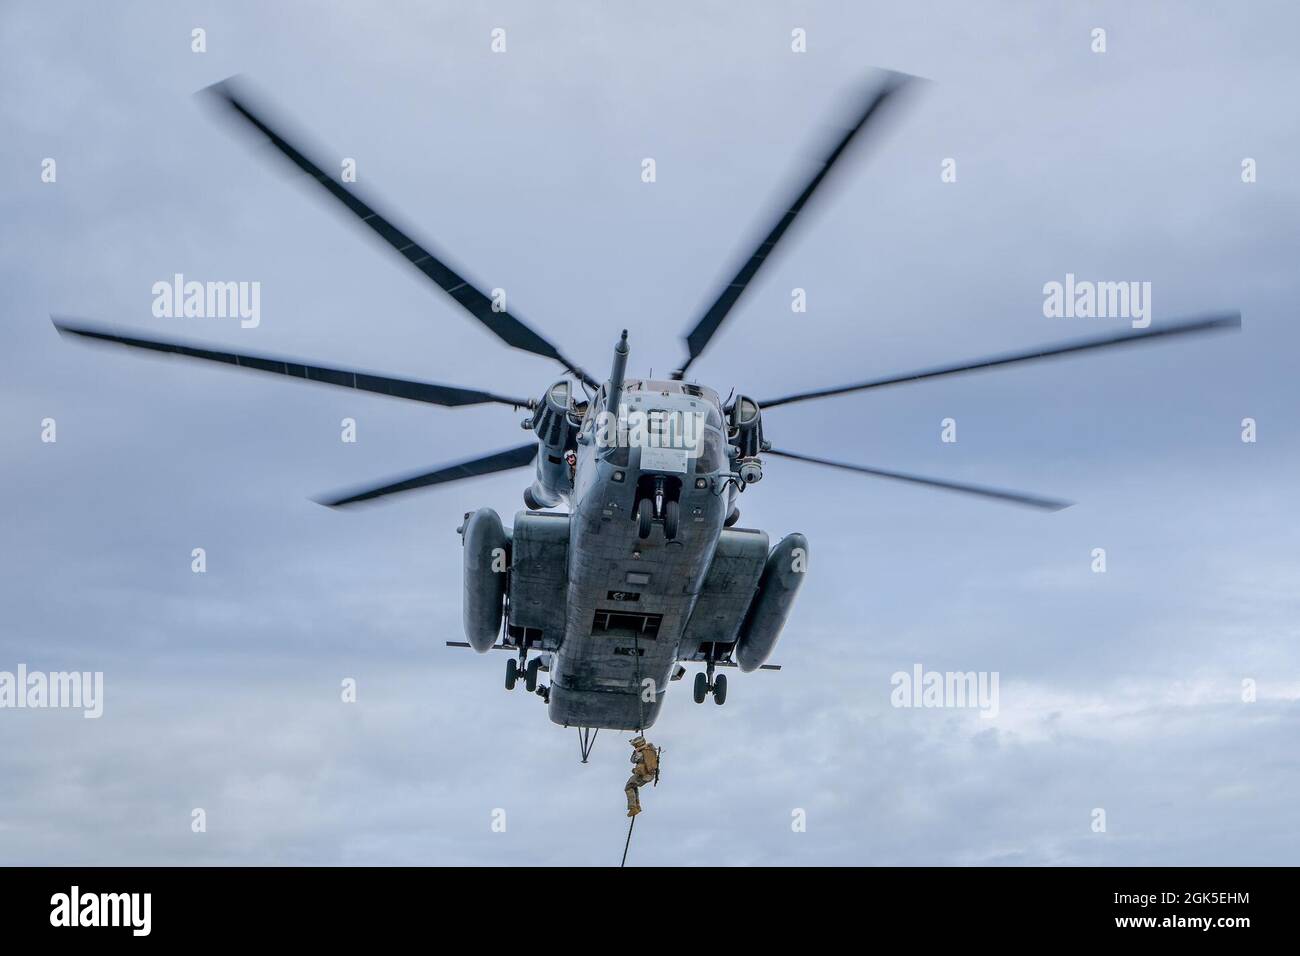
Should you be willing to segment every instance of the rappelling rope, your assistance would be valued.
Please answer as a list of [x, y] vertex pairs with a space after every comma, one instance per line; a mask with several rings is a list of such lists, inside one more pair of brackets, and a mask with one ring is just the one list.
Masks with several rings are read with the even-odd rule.
[[622, 859], [620, 866], [621, 868], [625, 867], [627, 855], [633, 828], [636, 819], [634, 815], [630, 821], [629, 828]]
[[634, 630], [634, 658], [636, 673], [636, 691], [638, 703], [639, 719], [638, 733], [643, 736], [644, 732], [644, 704], [639, 664], [640, 660], [639, 643], [637, 632]]
[[[634, 656], [636, 676], [636, 691], [638, 703], [639, 721], [638, 734], [644, 736], [644, 715], [642, 689], [639, 664], [640, 660], [639, 643], [636, 630], [633, 634], [634, 642]], [[620, 864], [621, 868], [625, 866], [631, 838], [636, 818], [635, 814], [629, 821], [629, 827], [622, 859]]]

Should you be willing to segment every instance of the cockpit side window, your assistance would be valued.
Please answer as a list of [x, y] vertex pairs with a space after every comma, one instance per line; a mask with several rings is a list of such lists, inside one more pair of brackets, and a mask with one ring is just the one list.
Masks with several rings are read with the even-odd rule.
[[594, 399], [587, 403], [581, 429], [581, 433], [590, 440], [593, 436], [597, 415], [604, 405], [605, 401], [605, 387], [602, 386]]
[[712, 426], [705, 426], [701, 438], [700, 453], [695, 460], [694, 473], [702, 475], [715, 473], [723, 469], [725, 443], [720, 429]]

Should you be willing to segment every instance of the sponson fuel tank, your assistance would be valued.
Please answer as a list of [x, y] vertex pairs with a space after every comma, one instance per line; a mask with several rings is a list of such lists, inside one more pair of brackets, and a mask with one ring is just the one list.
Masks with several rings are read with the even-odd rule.
[[756, 594], [742, 626], [735, 650], [735, 661], [743, 672], [753, 672], [771, 657], [807, 571], [808, 543], [804, 534], [795, 533], [785, 537], [773, 548], [766, 561]]
[[474, 650], [484, 654], [495, 644], [501, 629], [508, 570], [510, 566], [509, 549], [510, 541], [499, 516], [493, 509], [483, 508], [467, 516], [462, 531], [464, 550], [464, 586], [463, 619], [466, 638]]

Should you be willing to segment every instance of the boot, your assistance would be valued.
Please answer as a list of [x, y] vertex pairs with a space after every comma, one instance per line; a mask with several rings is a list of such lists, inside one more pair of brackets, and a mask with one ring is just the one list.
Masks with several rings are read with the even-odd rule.
[[639, 804], [628, 808], [627, 815], [630, 818], [634, 817], [643, 811]]

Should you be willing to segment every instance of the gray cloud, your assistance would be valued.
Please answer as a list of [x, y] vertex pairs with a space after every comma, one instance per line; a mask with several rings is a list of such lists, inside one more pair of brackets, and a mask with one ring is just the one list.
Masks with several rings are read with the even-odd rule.
[[[1297, 613], [1295, 236], [1294, 9], [1257, 3], [1249, 17], [1112, 3], [1062, 11], [952, 2], [867, 11], [812, 5], [658, 7], [383, 5], [66, 5], [8, 4], [0, 13], [0, 112], [11, 146], [0, 159], [0, 273], [7, 308], [0, 359], [0, 478], [3, 501], [0, 666], [105, 671], [106, 715], [0, 710], [0, 863], [612, 863], [621, 849], [625, 744], [603, 734], [589, 766], [535, 700], [501, 691], [501, 659], [442, 647], [460, 635], [460, 515], [482, 505], [512, 515], [523, 483], [512, 474], [338, 515], [308, 496], [518, 442], [517, 416], [503, 409], [440, 410], [80, 346], [58, 339], [48, 313], [84, 315], [152, 332], [465, 385], [541, 392], [554, 370], [495, 342], [267, 154], [212, 120], [191, 94], [242, 72], [330, 154], [357, 158], [361, 185], [591, 367], [601, 369], [618, 328], [630, 328], [635, 373], [673, 366], [683, 332], [878, 65], [931, 78], [882, 144], [856, 159], [794, 232], [695, 371], [708, 383], [763, 396], [1112, 329], [1101, 320], [1043, 319], [1041, 285], [1064, 276], [1151, 280], [1159, 321], [1234, 306], [1246, 316], [1242, 335], [934, 382], [771, 411], [765, 425], [776, 444], [878, 465], [1071, 497], [1079, 505], [1049, 517], [776, 461], [742, 502], [746, 525], [810, 535], [814, 568], [777, 656], [782, 673], [737, 676], [726, 707], [698, 706], [675, 684], [656, 730], [666, 773], [639, 824], [632, 858], [643, 863], [1284, 863], [1296, 860]], [[152, 318], [150, 284], [173, 274], [262, 281], [262, 325]], [[891, 708], [889, 676], [914, 665], [1002, 673], [1001, 715]], [[791, 323], [789, 289], [807, 288], [811, 312]], [[492, 57], [487, 31], [506, 25], [511, 52]], [[809, 29], [809, 54], [787, 52], [794, 25]], [[1087, 51], [1092, 26], [1109, 29], [1109, 53]], [[342, 417], [358, 418], [359, 444], [337, 441]], [[191, 27], [207, 28], [209, 53], [189, 53]], [[1239, 183], [1242, 157], [1258, 159], [1259, 183]], [[639, 183], [641, 157], [657, 158], [659, 182]], [[1088, 571], [1092, 547], [1108, 549], [1108, 574]], [[957, 158], [958, 183], [939, 183], [939, 160]], [[208, 550], [209, 573], [189, 573], [191, 548]], [[1237, 439], [1244, 416], [1259, 420], [1258, 444]], [[338, 702], [343, 677], [359, 681], [358, 704]], [[959, 420], [956, 446], [937, 440], [946, 416]], [[58, 444], [38, 441], [44, 417], [58, 419]], [[208, 833], [190, 833], [191, 808], [208, 810]], [[37, 178], [45, 156], [58, 159], [56, 186]], [[1107, 809], [1108, 833], [1089, 831], [1092, 808]], [[1240, 702], [1242, 679], [1258, 680], [1259, 701]], [[507, 833], [490, 832], [492, 809], [507, 810]], [[792, 809], [807, 810], [808, 832], [791, 833]]]

